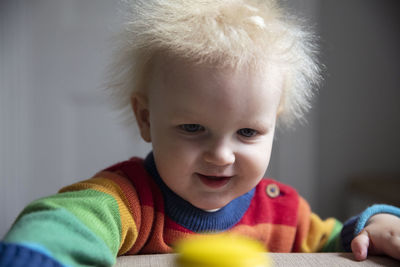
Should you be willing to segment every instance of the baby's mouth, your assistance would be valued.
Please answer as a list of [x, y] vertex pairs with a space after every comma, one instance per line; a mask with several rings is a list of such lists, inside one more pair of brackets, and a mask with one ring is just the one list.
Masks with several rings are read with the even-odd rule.
[[209, 176], [197, 173], [198, 176], [202, 182], [204, 184], [209, 187], [214, 188], [218, 188], [222, 187], [228, 183], [232, 177], [233, 176]]

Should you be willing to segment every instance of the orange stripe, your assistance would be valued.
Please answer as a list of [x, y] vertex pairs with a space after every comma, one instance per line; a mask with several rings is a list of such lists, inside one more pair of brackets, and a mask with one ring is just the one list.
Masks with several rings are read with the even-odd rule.
[[263, 243], [268, 251], [273, 252], [291, 252], [292, 250], [294, 240], [296, 231], [295, 227], [284, 225], [266, 223], [264, 224], [259, 224], [254, 226], [240, 225], [233, 228], [230, 232], [244, 235], [258, 240]]
[[310, 221], [311, 210], [307, 202], [301, 197], [299, 197], [299, 204], [297, 214], [298, 212], [297, 232], [293, 250], [294, 252], [298, 252], [302, 251], [302, 244], [307, 238], [309, 230], [310, 224], [309, 225]]
[[153, 225], [151, 236], [146, 244], [140, 252], [142, 254], [149, 254], [160, 253], [162, 254], [167, 253], [171, 253], [172, 249], [169, 244], [167, 244], [164, 238], [168, 236], [168, 232], [165, 228], [165, 217], [164, 213], [160, 212], [156, 212], [155, 215], [155, 221]]
[[126, 253], [131, 255], [136, 254], [143, 249], [143, 248], [150, 237], [150, 235], [155, 235], [152, 231], [152, 227], [154, 222], [154, 208], [152, 207], [143, 205], [141, 208], [142, 208], [142, 218], [141, 225], [140, 225], [138, 238], [133, 246], [133, 247]]
[[109, 179], [116, 183], [123, 193], [123, 196], [126, 198], [129, 209], [132, 214], [136, 224], [137, 228], [140, 228], [141, 222], [141, 213], [140, 204], [138, 199], [138, 195], [135, 188], [133, 186], [131, 182], [126, 178], [120, 175], [113, 173], [104, 171], [99, 173], [94, 177], [100, 177]]
[[318, 216], [311, 212], [310, 208], [307, 202], [302, 198], [300, 198], [298, 213], [299, 214], [298, 223], [298, 231], [294, 249], [295, 252], [317, 252], [321, 250], [327, 241], [334, 227], [335, 223], [334, 219], [321, 220]]

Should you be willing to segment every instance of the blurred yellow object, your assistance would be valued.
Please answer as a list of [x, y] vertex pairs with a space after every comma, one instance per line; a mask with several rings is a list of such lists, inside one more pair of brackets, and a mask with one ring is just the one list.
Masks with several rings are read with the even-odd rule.
[[182, 267], [262, 267], [266, 267], [270, 266], [270, 261], [262, 244], [254, 240], [242, 236], [225, 234], [217, 234], [215, 235], [202, 235], [188, 238], [180, 241], [175, 248], [178, 254], [177, 259], [177, 266]]

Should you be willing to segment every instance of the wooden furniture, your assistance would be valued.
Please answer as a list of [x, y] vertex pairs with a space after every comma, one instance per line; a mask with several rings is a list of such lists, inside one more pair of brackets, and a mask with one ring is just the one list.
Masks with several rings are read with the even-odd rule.
[[[395, 266], [400, 266], [400, 262], [390, 258], [386, 257], [371, 256], [365, 261], [359, 262], [355, 261], [351, 253], [269, 253], [273, 263], [271, 267], [277, 267], [282, 266], [286, 267], [319, 266], [348, 266], [353, 267]], [[124, 256], [118, 258], [115, 267], [171, 267], [175, 266], [174, 261], [175, 263], [176, 254], [157, 254], [153, 255], [146, 255]]]

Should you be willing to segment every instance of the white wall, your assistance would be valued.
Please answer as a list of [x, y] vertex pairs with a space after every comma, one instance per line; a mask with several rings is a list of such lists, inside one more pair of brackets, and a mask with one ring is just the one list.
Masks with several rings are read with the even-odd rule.
[[[4, 234], [23, 207], [34, 199], [54, 193], [64, 185], [88, 178], [96, 172], [109, 165], [134, 155], [143, 156], [151, 149], [137, 138], [133, 129], [127, 129], [119, 124], [115, 113], [112, 113], [102, 90], [104, 69], [109, 61], [111, 49], [109, 38], [120, 26], [116, 1], [100, 0], [2, 0], [0, 4], [0, 184], [0, 237]], [[317, 149], [317, 118], [315, 113], [310, 113], [307, 127], [299, 126], [297, 130], [280, 134], [274, 148], [271, 166], [267, 173], [281, 181], [292, 184], [315, 206], [316, 153]], [[289, 1], [295, 12], [302, 12], [313, 21], [317, 18], [317, 0]]]
[[54, 193], [63, 186], [89, 177], [98, 171], [118, 161], [124, 160], [134, 155], [144, 156], [150, 149], [135, 136], [135, 130], [126, 129], [118, 123], [117, 114], [111, 112], [102, 87], [104, 70], [110, 55], [110, 36], [120, 25], [117, 10], [116, 1], [44, 0], [27, 1], [18, 0], [0, 1], [0, 30], [0, 74], [0, 120], [0, 171], [0, 236], [3, 235], [14, 219], [26, 204], [37, 198]]

